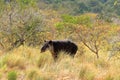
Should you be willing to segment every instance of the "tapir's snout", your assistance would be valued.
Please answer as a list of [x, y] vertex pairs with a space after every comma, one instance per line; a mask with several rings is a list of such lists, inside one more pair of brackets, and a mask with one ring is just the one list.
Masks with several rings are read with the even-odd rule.
[[41, 50], [40, 53], [41, 53], [45, 52]]
[[45, 51], [42, 47], [40, 52], [42, 53], [45, 52]]

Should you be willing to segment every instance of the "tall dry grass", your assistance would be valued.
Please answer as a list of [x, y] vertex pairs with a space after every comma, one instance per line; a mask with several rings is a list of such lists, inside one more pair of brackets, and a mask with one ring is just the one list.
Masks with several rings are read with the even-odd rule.
[[[39, 48], [28, 47], [26, 46], [22, 46], [18, 48], [13, 50], [13, 51], [3, 54], [0, 57], [0, 80], [8, 80], [8, 79], [7, 75], [11, 72], [14, 71], [16, 72], [17, 80], [120, 80], [120, 60], [116, 60], [112, 59], [109, 61], [107, 61], [107, 56], [106, 52], [100, 52], [100, 57], [98, 60], [94, 54], [87, 50], [84, 54], [80, 55], [80, 51], [78, 51], [76, 56], [73, 58], [68, 55], [64, 54], [64, 52], [61, 52], [57, 61], [55, 63], [49, 51], [47, 51], [44, 53], [40, 53], [40, 52]], [[11, 77], [11, 75], [8, 76]]]

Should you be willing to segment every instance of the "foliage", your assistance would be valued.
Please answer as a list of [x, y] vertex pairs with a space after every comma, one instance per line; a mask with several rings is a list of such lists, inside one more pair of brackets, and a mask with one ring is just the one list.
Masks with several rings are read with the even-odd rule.
[[8, 80], [17, 80], [17, 73], [14, 71], [10, 71], [8, 74]]
[[78, 16], [67, 15], [65, 14], [61, 16], [62, 21], [55, 23], [55, 28], [56, 28], [58, 32], [57, 31], [58, 35], [66, 35], [65, 38], [71, 39], [75, 39], [75, 36], [73, 35], [76, 35], [75, 31], [78, 26], [78, 25], [82, 25], [88, 27], [92, 27], [92, 20], [93, 18], [86, 14]]
[[78, 26], [80, 27], [76, 29], [76, 32], [81, 42], [90, 50], [97, 55], [97, 59], [99, 57], [98, 54], [99, 50], [100, 52], [101, 47], [104, 43], [106, 35], [104, 35], [108, 33], [107, 32], [109, 28], [100, 26], [93, 27], [89, 28], [81, 26]]
[[[42, 17], [39, 12], [34, 13], [36, 10], [36, 8], [34, 8], [31, 6], [26, 8], [22, 8], [22, 11], [20, 5], [18, 5], [12, 2], [12, 1], [8, 3], [11, 5], [8, 7], [3, 11], [3, 16], [1, 16], [1, 22], [0, 26], [1, 30], [0, 29], [1, 36], [0, 34], [1, 40], [0, 45], [1, 45], [3, 49], [11, 50], [12, 49], [16, 47], [19, 47], [20, 45], [24, 45], [25, 43], [30, 46], [30, 45], [35, 46], [33, 45], [38, 44], [38, 46], [41, 42], [39, 41], [43, 38], [40, 37], [44, 35], [40, 33], [44, 30], [42, 28], [44, 25], [43, 21], [41, 17]], [[26, 5], [30, 3], [31, 5], [32, 0], [26, 0], [24, 3], [24, 5]], [[17, 0], [22, 2], [24, 1], [21, 0]], [[2, 20], [7, 20], [7, 24], [5, 21]], [[8, 9], [10, 10], [5, 10]], [[20, 3], [19, 1], [18, 3]], [[10, 9], [9, 8], [10, 6]], [[4, 17], [5, 16], [7, 17]]]
[[120, 34], [120, 29], [118, 29], [112, 32], [115, 34], [111, 34], [111, 35], [108, 39], [109, 47], [108, 52], [109, 50], [109, 59], [113, 57], [113, 56], [117, 58], [118, 59], [120, 59], [120, 36], [119, 38]]
[[79, 15], [81, 16], [77, 16], [77, 24], [82, 25], [88, 27], [92, 27], [93, 21], [92, 23], [93, 19], [93, 18], [88, 15]]
[[1, 7], [0, 8], [0, 15], [2, 12], [5, 8], [4, 0], [1, 0], [0, 3]]
[[61, 17], [63, 21], [63, 22], [76, 24], [77, 20], [77, 18], [73, 16], [64, 14], [64, 15], [61, 16]]
[[[101, 15], [102, 16], [107, 16], [105, 17], [102, 18], [106, 20], [106, 17], [109, 18], [109, 17], [111, 18], [118, 15], [118, 16], [120, 15], [119, 11], [120, 11], [119, 7], [120, 3], [119, 5], [120, 2], [117, 0], [113, 1], [115, 0], [68, 0], [70, 1], [62, 0], [43, 0], [45, 1], [41, 0], [39, 0], [51, 6], [52, 9], [59, 11], [65, 14], [67, 13], [68, 15], [68, 13], [73, 15], [77, 15], [82, 14], [88, 12], [86, 13], [91, 12], [100, 14], [103, 13], [105, 14]], [[63, 10], [66, 9], [66, 11], [62, 12], [62, 10]], [[69, 8], [72, 7], [72, 9]], [[51, 7], [49, 6], [47, 6], [49, 7]], [[69, 5], [70, 4], [72, 5]]]
[[[96, 57], [100, 57], [98, 55], [99, 50], [100, 52], [101, 47], [103, 44], [105, 40], [105, 36], [106, 37], [109, 30], [109, 29], [110, 28], [101, 26], [99, 25], [103, 25], [99, 23], [102, 21], [99, 21], [96, 17], [88, 15], [89, 14], [85, 14], [83, 15], [77, 16], [63, 15], [62, 18], [62, 22], [60, 22], [56, 24], [57, 29], [59, 32], [60, 33], [62, 32], [67, 34], [67, 32], [68, 34], [69, 32], [68, 37], [69, 35], [70, 34], [77, 35], [78, 38], [76, 39], [80, 38], [78, 39], [90, 50], [98, 56]], [[94, 23], [95, 22], [97, 23]]]

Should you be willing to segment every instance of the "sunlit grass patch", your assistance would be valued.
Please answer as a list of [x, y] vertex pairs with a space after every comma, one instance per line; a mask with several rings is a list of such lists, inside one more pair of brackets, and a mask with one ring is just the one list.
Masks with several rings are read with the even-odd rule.
[[79, 76], [79, 79], [86, 80], [94, 80], [95, 76], [95, 73], [91, 70], [85, 66], [84, 66], [80, 68], [78, 76]]
[[26, 65], [25, 66], [26, 62], [25, 58], [20, 56], [16, 54], [8, 54], [5, 59], [7, 61], [5, 61], [7, 66], [10, 68], [17, 67], [20, 69], [24, 69]]
[[[94, 54], [88, 51], [84, 53], [85, 54], [78, 56], [80, 55], [75, 56], [74, 58], [64, 52], [60, 52], [60, 53], [57, 60], [55, 62], [50, 52], [48, 51], [41, 53], [40, 52], [38, 48], [34, 48], [25, 46], [20, 46], [22, 47], [17, 48], [14, 50], [1, 56], [0, 59], [0, 71], [5, 74], [0, 74], [0, 76], [1, 80], [6, 80], [8, 75], [12, 70], [16, 70], [18, 79], [22, 77], [22, 79], [29, 80], [112, 80], [110, 79], [119, 80], [120, 78], [118, 74], [120, 69], [119, 70], [120, 65], [119, 60], [117, 60], [113, 61], [112, 59], [109, 61], [106, 60], [106, 57], [103, 57], [102, 53], [101, 52], [101, 56], [98, 60]], [[79, 54], [79, 51], [76, 53]], [[6, 77], [5, 79], [3, 78]], [[21, 51], [22, 50], [24, 51]]]
[[108, 74], [105, 78], [104, 80], [114, 80], [114, 77], [112, 75]]
[[57, 62], [58, 60], [58, 62], [61, 61], [65, 61], [65, 59], [68, 60], [73, 59], [73, 55], [72, 57], [69, 53], [65, 52], [63, 52], [61, 51], [58, 56]]
[[101, 58], [102, 59], [99, 59], [95, 61], [94, 60], [94, 65], [99, 68], [109, 68], [110, 67], [109, 62], [108, 62]]
[[79, 78], [83, 79], [84, 78], [87, 71], [87, 69], [82, 67], [79, 72]]
[[28, 72], [27, 75], [27, 79], [30, 80], [35, 80], [35, 79], [38, 75], [37, 71], [33, 70], [32, 70]]
[[48, 52], [44, 53], [42, 55], [42, 53], [38, 55], [36, 65], [39, 67], [41, 67], [45, 65], [45, 64], [49, 65], [53, 63], [54, 61], [52, 55]]
[[27, 80], [54, 80], [52, 76], [50, 76], [52, 75], [48, 73], [50, 72], [43, 71], [39, 69], [35, 68], [33, 69], [28, 70], [26, 74], [27, 74]]
[[120, 80], [120, 74], [116, 75], [118, 76], [115, 76], [114, 80]]
[[0, 73], [0, 80], [1, 80], [2, 76], [2, 73]]
[[35, 56], [40, 54], [40, 50], [38, 48], [28, 47], [24, 45], [25, 46], [21, 46], [13, 50], [12, 53], [22, 56], [28, 59], [31, 59], [32, 57], [36, 57]]
[[46, 71], [51, 72], [58, 72], [62, 69], [68, 69], [66, 68], [70, 69], [72, 66], [73, 65], [69, 63], [73, 63], [74, 59], [70, 57], [70, 56], [63, 53], [59, 53], [61, 54], [59, 55], [57, 60], [55, 62], [54, 60], [52, 56], [53, 55], [48, 54], [50, 53], [46, 53], [44, 54], [43, 54], [39, 56], [37, 64], [40, 66], [42, 66], [43, 69], [44, 67]]
[[1, 56], [0, 59], [0, 68], [1, 68], [6, 64], [6, 60], [5, 56]]

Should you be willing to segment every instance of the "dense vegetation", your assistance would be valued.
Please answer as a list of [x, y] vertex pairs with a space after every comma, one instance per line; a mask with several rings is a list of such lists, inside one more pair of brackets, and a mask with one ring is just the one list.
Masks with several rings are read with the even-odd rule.
[[[120, 78], [119, 72], [120, 62], [119, 64], [120, 58], [120, 0], [0, 0], [0, 80], [57, 80], [112, 80], [119, 80]], [[43, 53], [45, 54], [40, 54], [39, 47], [43, 44], [44, 40], [62, 40], [66, 39], [74, 41], [78, 46], [79, 49], [74, 59], [73, 59], [68, 55], [66, 55], [62, 52], [57, 62], [54, 62], [49, 52]]]
[[[118, 0], [114, 1], [116, 0], [68, 0], [70, 1], [64, 0], [39, 0], [42, 1], [47, 4], [48, 4], [48, 8], [50, 5], [52, 9], [59, 11], [63, 13], [68, 13], [73, 15], [77, 15], [82, 14], [87, 12], [91, 12], [101, 14], [107, 16], [115, 17], [116, 16], [120, 16], [120, 7], [119, 9], [120, 5], [120, 1]], [[67, 12], [63, 12], [62, 10], [67, 10]]]

